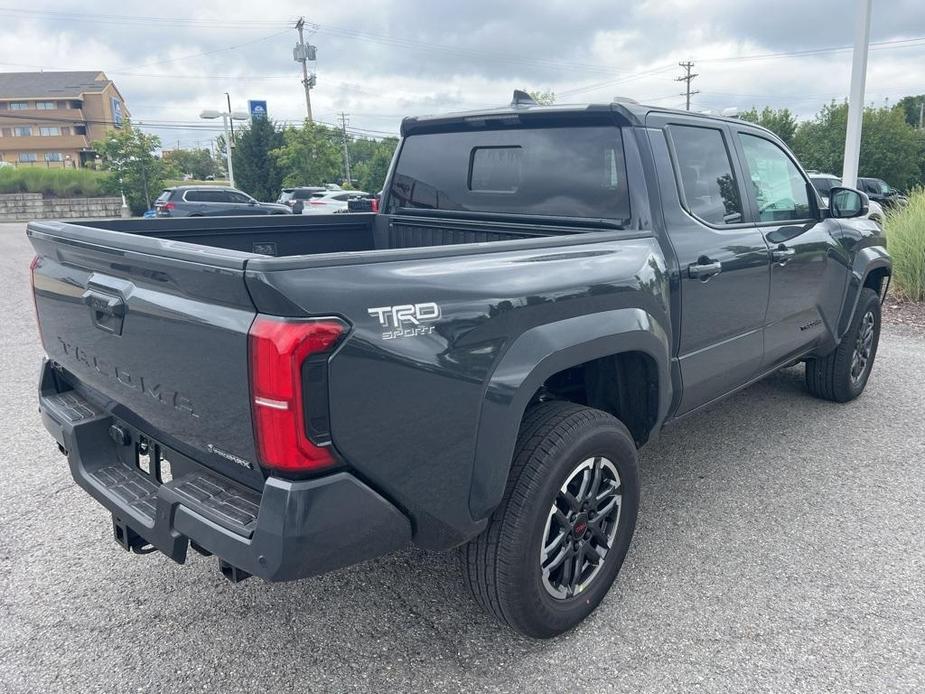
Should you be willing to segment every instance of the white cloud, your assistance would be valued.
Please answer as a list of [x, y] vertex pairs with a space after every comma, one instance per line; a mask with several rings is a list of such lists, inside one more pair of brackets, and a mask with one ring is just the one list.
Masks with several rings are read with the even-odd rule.
[[[800, 51], [851, 44], [853, 18], [843, 2], [806, 3], [801, 0], [696, 2], [668, 0], [633, 2], [551, 0], [542, 4], [527, 0], [471, 0], [463, 4], [419, 0], [347, 0], [313, 5], [310, 20], [321, 28], [308, 39], [318, 45], [318, 87], [311, 93], [317, 118], [332, 123], [338, 111], [350, 112], [352, 127], [396, 133], [402, 115], [505, 104], [514, 87], [553, 89], [569, 101], [607, 100], [618, 94], [666, 106], [681, 106], [678, 60], [695, 60], [698, 108], [786, 106], [805, 116], [847, 92], [850, 52], [822, 53], [787, 59], [729, 60], [736, 56]], [[139, 0], [90, 4], [68, 1], [45, 7], [0, 11], [0, 71], [47, 68], [102, 69], [115, 80], [137, 120], [194, 122], [197, 128], [159, 128], [165, 143], [179, 140], [187, 147], [212, 136], [196, 118], [201, 109], [222, 106], [227, 90], [239, 108], [250, 98], [267, 99], [272, 118], [295, 121], [305, 116], [299, 69], [290, 54], [297, 35], [288, 25], [306, 5], [289, 0], [263, 5], [235, 0], [194, 4], [169, 0], [153, 5]], [[925, 42], [871, 52], [867, 101], [878, 103], [922, 90], [920, 78]], [[895, 0], [886, 12], [875, 13], [871, 38], [881, 41], [925, 36], [925, 6], [918, 0]]]

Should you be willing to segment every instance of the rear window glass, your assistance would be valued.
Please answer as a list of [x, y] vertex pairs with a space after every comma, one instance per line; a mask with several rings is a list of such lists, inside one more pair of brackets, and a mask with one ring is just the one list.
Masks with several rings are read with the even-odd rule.
[[689, 211], [699, 218], [709, 223], [719, 225], [743, 222], [742, 207], [738, 188], [723, 135], [719, 130], [701, 127], [672, 125], [670, 131], [676, 152], [682, 185]]
[[491, 130], [413, 135], [404, 140], [391, 186], [388, 207], [391, 212], [404, 208], [604, 219], [626, 222], [629, 218], [629, 201], [621, 135], [618, 128], [603, 126]]
[[164, 203], [168, 201], [173, 191], [168, 189], [163, 191], [158, 197], [155, 202], [160, 203]]

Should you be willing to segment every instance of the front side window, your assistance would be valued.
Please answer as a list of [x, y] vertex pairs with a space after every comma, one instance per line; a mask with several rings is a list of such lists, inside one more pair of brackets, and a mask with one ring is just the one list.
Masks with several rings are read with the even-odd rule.
[[745, 155], [747, 171], [758, 208], [759, 222], [782, 222], [809, 219], [812, 213], [806, 182], [799, 170], [787, 154], [775, 144], [761, 137], [739, 133], [739, 137]]
[[669, 129], [677, 158], [684, 194], [690, 213], [709, 224], [719, 225], [741, 223], [743, 219], [739, 190], [723, 134], [719, 129], [701, 127], [672, 125]]
[[32, 136], [33, 131], [31, 126], [22, 126], [13, 128], [15, 136], [25, 137]]
[[604, 220], [625, 224], [631, 217], [621, 134], [619, 128], [603, 125], [567, 125], [562, 127], [477, 129], [462, 132], [428, 133], [408, 136], [402, 145], [388, 197], [388, 212], [415, 209]]
[[251, 198], [241, 193], [233, 191], [228, 191], [224, 193], [223, 197], [225, 201], [238, 204], [250, 204]]

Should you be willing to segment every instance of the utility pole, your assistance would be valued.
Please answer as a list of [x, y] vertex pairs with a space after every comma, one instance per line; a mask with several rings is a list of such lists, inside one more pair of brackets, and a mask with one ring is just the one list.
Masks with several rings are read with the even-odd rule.
[[347, 185], [351, 184], [351, 178], [349, 157], [346, 127], [348, 123], [348, 114], [341, 112], [339, 115], [340, 124], [342, 129], [342, 136], [346, 178]]
[[[230, 139], [228, 143], [229, 150], [234, 147], [234, 142], [235, 136], [234, 132], [233, 121], [230, 121]], [[227, 101], [228, 113], [232, 113], [230, 94], [229, 92], [225, 92], [226, 97]]]
[[923, 129], [925, 126], [925, 98], [920, 102], [919, 125], [919, 129]]
[[864, 99], [869, 43], [872, 0], [856, 0], [855, 33], [846, 136], [842, 176], [842, 185], [854, 188], [857, 184], [864, 104]]
[[305, 44], [303, 35], [304, 23], [304, 17], [300, 17], [295, 26], [298, 32], [299, 40], [293, 51], [294, 60], [301, 63], [303, 76], [302, 83], [304, 87], [307, 113], [307, 120], [312, 123], [312, 109], [311, 105], [310, 90], [316, 85], [316, 77], [314, 73], [309, 74], [307, 63], [309, 60], [314, 61], [316, 56], [316, 47], [309, 44]]
[[694, 63], [690, 61], [685, 62], [680, 62], [679, 66], [685, 70], [685, 74], [675, 79], [675, 81], [684, 82], [686, 83], [686, 91], [680, 95], [686, 96], [686, 110], [690, 111], [691, 102], [690, 104], [691, 96], [699, 93], [699, 90], [691, 91], [691, 81], [698, 76], [698, 73], [691, 73]]

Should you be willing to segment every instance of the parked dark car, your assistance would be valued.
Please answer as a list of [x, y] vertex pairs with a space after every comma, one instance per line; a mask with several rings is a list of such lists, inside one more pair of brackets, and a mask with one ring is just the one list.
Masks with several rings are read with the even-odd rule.
[[[867, 218], [867, 196], [853, 189], [834, 186], [824, 207], [792, 152], [772, 133], [748, 122], [626, 103], [543, 108], [519, 92], [508, 109], [406, 119], [379, 213], [303, 215], [272, 219], [124, 220], [30, 223], [27, 232], [36, 254], [32, 266], [35, 306], [45, 352], [39, 388], [40, 414], [79, 484], [111, 513], [115, 540], [140, 554], [155, 548], [182, 563], [189, 549], [217, 556], [221, 572], [234, 582], [253, 574], [271, 581], [299, 579], [391, 552], [410, 542], [431, 550], [459, 549], [464, 579], [476, 601], [503, 623], [533, 637], [550, 637], [573, 627], [598, 606], [619, 573], [633, 535], [641, 496], [636, 452], [669, 422], [691, 415], [784, 367], [804, 362], [806, 390], [825, 401], [846, 402], [862, 395], [874, 363], [891, 264], [881, 229]], [[49, 527], [59, 552], [79, 553], [64, 527]], [[780, 428], [791, 413], [781, 408], [768, 424]], [[768, 494], [795, 483], [775, 478]]]
[[291, 214], [292, 210], [286, 205], [260, 202], [244, 192], [228, 186], [181, 186], [165, 189], [155, 201], [156, 217], [194, 217], [285, 214]]
[[301, 214], [306, 201], [315, 196], [328, 192], [328, 188], [321, 186], [305, 186], [299, 187], [283, 188], [277, 202], [279, 204], [285, 204], [292, 210], [294, 214]]
[[886, 183], [883, 179], [866, 177], [858, 178], [857, 184], [857, 188], [866, 194], [870, 200], [876, 201], [885, 209], [891, 209], [897, 207], [902, 207], [908, 203], [908, 198], [902, 192]]

